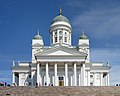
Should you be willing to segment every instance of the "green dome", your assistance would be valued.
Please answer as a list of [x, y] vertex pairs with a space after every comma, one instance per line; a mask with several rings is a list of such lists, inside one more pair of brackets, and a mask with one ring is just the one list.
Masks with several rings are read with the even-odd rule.
[[53, 23], [59, 21], [63, 21], [69, 23], [70, 23], [68, 19], [64, 16], [60, 14], [60, 15], [55, 17], [52, 22]]
[[34, 35], [34, 39], [41, 39], [43, 38], [39, 35], [39, 31], [38, 33], [35, 37]]
[[82, 34], [79, 39], [89, 39], [87, 37], [84, 33], [83, 31]]

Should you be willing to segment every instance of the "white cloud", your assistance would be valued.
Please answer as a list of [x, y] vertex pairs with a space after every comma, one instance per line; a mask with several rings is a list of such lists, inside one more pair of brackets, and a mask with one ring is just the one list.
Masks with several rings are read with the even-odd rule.
[[120, 58], [120, 53], [119, 55], [120, 51], [119, 49], [111, 48], [91, 48], [91, 61], [97, 61], [95, 60], [102, 61], [107, 61], [108, 60], [113, 63], [114, 62], [120, 61], [118, 58]]
[[[120, 11], [120, 6], [118, 6], [117, 2], [110, 2], [106, 5], [103, 4], [103, 2], [93, 2], [93, 4], [90, 4], [87, 9], [80, 11], [77, 15], [77, 16], [75, 15], [72, 20], [72, 24], [74, 28], [74, 32], [76, 32], [76, 34], [80, 34], [78, 33], [84, 29], [89, 35], [90, 35], [94, 38], [101, 39], [103, 39], [114, 40], [112, 39], [114, 35], [114, 38], [118, 38], [116, 37], [120, 36], [120, 26], [119, 28], [120, 22], [120, 14], [119, 9]], [[83, 6], [85, 6], [84, 2], [83, 4], [82, 2]], [[81, 9], [81, 7], [78, 7], [78, 9]], [[75, 1], [78, 2], [78, 0]], [[82, 6], [81, 3], [80, 5]], [[74, 5], [74, 2], [73, 3]]]

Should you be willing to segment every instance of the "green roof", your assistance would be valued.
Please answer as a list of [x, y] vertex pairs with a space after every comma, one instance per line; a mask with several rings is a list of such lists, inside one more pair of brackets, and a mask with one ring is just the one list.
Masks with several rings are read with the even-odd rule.
[[70, 23], [68, 19], [64, 16], [62, 15], [58, 15], [60, 16], [56, 16], [53, 20], [52, 23], [54, 23], [58, 21], [63, 21], [69, 23]]
[[82, 34], [79, 39], [89, 39], [87, 37], [84, 33], [83, 31]]
[[39, 33], [39, 30], [38, 33], [35, 37], [34, 35], [34, 39], [42, 39], [42, 38]]
[[60, 5], [60, 10], [59, 15], [54, 18], [52, 22], [53, 23], [59, 21], [63, 21], [69, 23], [70, 23], [68, 19], [64, 16], [62, 14], [62, 9]]

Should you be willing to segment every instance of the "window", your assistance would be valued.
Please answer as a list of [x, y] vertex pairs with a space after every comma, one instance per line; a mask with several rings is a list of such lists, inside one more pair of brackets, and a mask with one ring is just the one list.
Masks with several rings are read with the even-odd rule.
[[55, 38], [55, 42], [57, 42], [57, 35]]
[[93, 78], [93, 75], [90, 75], [90, 78]]
[[67, 32], [65, 32], [65, 37], [67, 34]]
[[62, 41], [62, 36], [60, 36], [59, 39], [59, 41]]
[[62, 31], [59, 31], [59, 35], [62, 36]]
[[59, 77], [59, 80], [63, 80], [64, 78], [63, 77]]
[[67, 42], [67, 37], [65, 37], [65, 42]]
[[57, 35], [57, 32], [55, 32], [55, 35]]

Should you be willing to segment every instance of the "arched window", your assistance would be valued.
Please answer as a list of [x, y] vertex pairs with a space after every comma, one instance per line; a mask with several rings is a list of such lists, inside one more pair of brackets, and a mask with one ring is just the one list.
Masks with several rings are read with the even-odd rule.
[[67, 42], [67, 37], [65, 37], [65, 42]]
[[57, 42], [57, 32], [55, 32], [55, 42]]
[[59, 31], [59, 41], [61, 42], [62, 41], [62, 37], [63, 33], [62, 31]]
[[59, 31], [59, 35], [62, 36], [62, 31]]
[[64, 42], [68, 43], [67, 42], [67, 32], [65, 32]]

